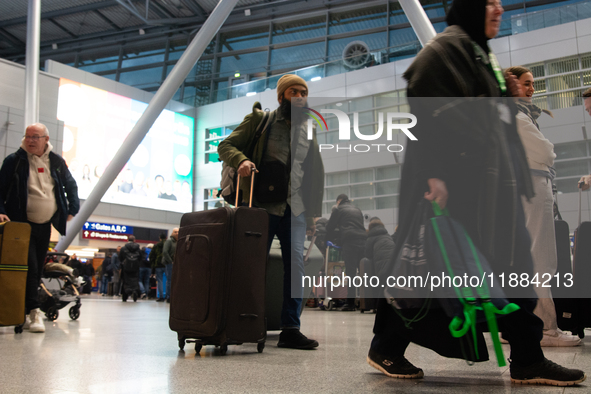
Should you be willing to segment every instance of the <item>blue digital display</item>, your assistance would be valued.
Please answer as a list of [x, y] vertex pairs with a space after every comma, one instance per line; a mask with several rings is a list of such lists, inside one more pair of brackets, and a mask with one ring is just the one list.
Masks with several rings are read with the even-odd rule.
[[94, 222], [85, 222], [84, 226], [84, 230], [90, 230], [103, 232], [117, 234], [122, 234], [133, 235], [133, 227], [129, 226], [121, 225], [100, 223]]

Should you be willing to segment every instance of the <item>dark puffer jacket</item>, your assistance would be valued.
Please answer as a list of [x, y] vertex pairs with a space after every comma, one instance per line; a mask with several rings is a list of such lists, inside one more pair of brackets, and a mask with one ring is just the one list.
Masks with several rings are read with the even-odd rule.
[[327, 231], [328, 240], [335, 240], [335, 231], [337, 227], [340, 234], [339, 246], [357, 246], [363, 248], [367, 238], [362, 211], [354, 205], [348, 200], [343, 200], [333, 212], [326, 227]]
[[[27, 222], [27, 209], [29, 166], [26, 150], [19, 148], [16, 152], [6, 157], [0, 170], [0, 214], [6, 214], [12, 221]], [[51, 176], [55, 183], [55, 198], [58, 209], [51, 220], [52, 224], [60, 234], [65, 235], [68, 215], [74, 216], [78, 213], [80, 206], [77, 191], [77, 185], [62, 157], [50, 151], [49, 155]]]
[[382, 225], [377, 225], [369, 230], [367, 240], [365, 246], [365, 256], [373, 262], [375, 273], [379, 275], [383, 274], [384, 267], [387, 267], [389, 262], [393, 260], [394, 254], [395, 244], [392, 238], [388, 233], [387, 229]]
[[324, 218], [320, 218], [315, 222], [316, 228], [316, 234], [315, 232], [316, 237], [315, 244], [323, 254], [323, 256], [326, 249], [327, 233], [326, 227], [329, 219]]

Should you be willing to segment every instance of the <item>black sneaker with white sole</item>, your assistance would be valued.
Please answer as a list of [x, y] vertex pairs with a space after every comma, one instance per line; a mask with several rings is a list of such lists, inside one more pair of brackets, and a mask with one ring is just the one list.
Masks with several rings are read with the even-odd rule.
[[560, 386], [571, 386], [583, 382], [586, 378], [586, 374], [581, 370], [565, 368], [545, 358], [543, 361], [524, 367], [518, 366], [512, 363], [510, 367], [511, 381], [517, 384], [534, 384]]
[[280, 333], [279, 340], [277, 346], [282, 348], [305, 349], [312, 349], [320, 346], [316, 340], [310, 339], [301, 333], [299, 329], [285, 329]]
[[424, 374], [422, 369], [416, 367], [403, 356], [399, 356], [391, 358], [381, 356], [376, 352], [370, 349], [367, 359], [368, 364], [390, 377], [402, 379], [415, 379], [422, 378]]

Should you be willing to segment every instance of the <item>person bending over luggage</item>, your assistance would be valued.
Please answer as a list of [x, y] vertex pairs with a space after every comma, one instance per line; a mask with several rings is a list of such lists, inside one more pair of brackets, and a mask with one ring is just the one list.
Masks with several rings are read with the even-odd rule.
[[53, 152], [53, 147], [49, 140], [48, 128], [40, 122], [27, 126], [20, 148], [14, 153], [6, 157], [0, 170], [0, 223], [10, 220], [29, 223], [31, 227], [31, 235], [29, 247], [25, 305], [27, 317], [24, 328], [34, 332], [44, 332], [45, 330], [39, 303], [37, 297], [43, 266], [48, 249], [52, 225], [64, 236], [66, 232], [66, 223], [78, 213], [80, 205], [75, 181], [62, 157]]
[[[503, 10], [499, 0], [454, 0], [447, 16], [448, 27], [424, 47], [404, 74], [411, 111], [420, 121], [413, 131], [417, 141], [408, 141], [401, 178], [399, 227], [395, 255], [400, 251], [411, 230], [412, 221], [423, 198], [448, 208], [451, 216], [462, 224], [495, 273], [528, 273], [531, 278], [532, 264], [529, 235], [526, 228], [520, 195], [533, 197], [531, 178], [522, 144], [517, 133], [515, 117], [517, 110], [512, 100], [501, 101], [501, 95], [519, 96], [520, 84], [514, 76], [505, 78], [487, 42], [498, 34]], [[451, 318], [439, 308], [440, 300], [434, 299], [424, 318], [407, 326], [400, 314], [408, 318], [417, 317], [417, 310], [396, 310], [383, 298], [378, 303], [373, 339], [367, 359], [368, 363], [388, 376], [398, 378], [422, 378], [423, 370], [412, 365], [403, 355], [410, 342], [429, 348], [446, 357], [465, 358], [460, 338], [452, 338], [448, 328]], [[543, 322], [533, 313], [536, 303], [535, 293], [531, 287], [509, 288], [505, 285], [504, 290], [510, 301], [519, 305], [520, 309], [498, 319], [499, 329], [510, 343], [510, 375], [513, 382], [523, 384], [572, 385], [586, 380], [584, 371], [562, 367], [545, 358], [541, 345]], [[481, 358], [465, 355], [474, 361], [482, 361], [487, 349], [481, 332], [477, 332], [475, 340]], [[478, 117], [477, 122], [469, 118], [475, 113]], [[477, 97], [491, 97], [496, 99], [471, 99]]]
[[178, 238], [179, 228], [174, 228], [168, 240], [164, 244], [162, 252], [162, 262], [165, 266], [166, 278], [166, 302], [170, 304], [171, 285], [172, 281], [171, 281], [173, 269], [173, 265], [175, 256], [177, 240]]
[[[522, 87], [521, 95], [517, 104], [519, 111], [517, 118], [517, 130], [524, 146], [531, 173], [535, 196], [529, 200], [523, 198], [522, 202], [524, 210], [526, 226], [531, 238], [531, 251], [533, 262], [534, 274], [552, 276], [557, 272], [557, 259], [553, 204], [552, 181], [556, 174], [552, 167], [556, 156], [553, 150], [553, 144], [543, 136], [539, 129], [537, 118], [544, 112], [552, 116], [549, 111], [541, 109], [532, 103], [531, 97], [535, 92], [533, 75], [529, 69], [519, 66], [515, 66], [504, 70], [517, 77]], [[543, 337], [540, 346], [575, 346], [580, 344], [581, 340], [576, 336], [563, 333], [558, 327], [555, 307], [550, 287], [535, 286], [535, 290], [538, 297], [538, 302], [534, 312], [544, 322]]]
[[371, 260], [375, 274], [382, 272], [386, 268], [393, 257], [395, 245], [392, 236], [390, 236], [382, 221], [378, 217], [374, 217], [370, 221], [368, 228], [368, 235], [366, 243], [364, 256]]
[[[315, 134], [312, 141], [307, 139], [307, 128], [303, 119], [303, 109], [306, 105], [308, 93], [307, 83], [300, 77], [295, 75], [284, 75], [279, 80], [277, 85], [278, 109], [271, 112], [270, 125], [258, 140], [254, 141], [256, 130], [264, 116], [259, 103], [255, 103], [252, 113], [246, 116], [241, 124], [219, 145], [218, 150], [221, 159], [236, 169], [242, 177], [250, 177], [252, 167], [259, 171], [255, 178], [254, 205], [266, 209], [269, 214], [269, 234], [268, 247], [269, 251], [275, 234], [280, 239], [284, 269], [281, 321], [282, 331], [279, 338], [278, 346], [299, 349], [310, 349], [318, 346], [318, 342], [303, 335], [300, 330], [300, 319], [303, 291], [301, 279], [304, 273], [303, 254], [307, 226], [314, 229], [313, 217], [322, 216], [322, 200], [324, 189], [324, 171]], [[244, 201], [248, 201], [250, 194], [250, 179], [244, 179], [240, 184]], [[255, 143], [252, 156], [248, 157], [244, 154], [252, 143]], [[277, 174], [274, 178], [268, 174]]]
[[325, 255], [327, 246], [326, 245], [327, 237], [326, 226], [328, 222], [328, 219], [320, 217], [321, 218], [314, 218], [315, 227], [315, 231], [314, 235], [316, 236], [315, 242], [314, 242], [324, 257]]
[[[356, 276], [360, 261], [364, 256], [364, 251], [367, 234], [364, 225], [364, 220], [362, 211], [351, 202], [346, 194], [340, 194], [336, 200], [337, 208], [332, 211], [327, 227], [327, 238], [335, 243], [335, 229], [338, 228], [339, 236], [338, 246], [340, 246], [342, 255], [345, 265], [346, 275], [352, 279]], [[356, 288], [353, 286], [348, 286], [347, 303], [341, 307], [341, 311], [355, 311], [355, 306]]]

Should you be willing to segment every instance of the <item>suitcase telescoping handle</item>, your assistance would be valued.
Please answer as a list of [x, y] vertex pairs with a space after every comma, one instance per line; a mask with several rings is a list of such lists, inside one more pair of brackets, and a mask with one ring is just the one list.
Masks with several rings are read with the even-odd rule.
[[582, 187], [584, 186], [584, 182], [582, 181], [578, 183], [579, 195], [578, 215], [578, 229], [581, 225], [582, 219]]
[[[249, 207], [252, 207], [253, 192], [254, 186], [254, 173], [259, 171], [254, 167], [255, 166], [251, 167], [251, 183], [250, 192]], [[239, 203], [240, 187], [240, 179], [241, 177], [239, 173], [237, 173], [236, 197], [236, 201], [235, 205], [237, 208]]]

